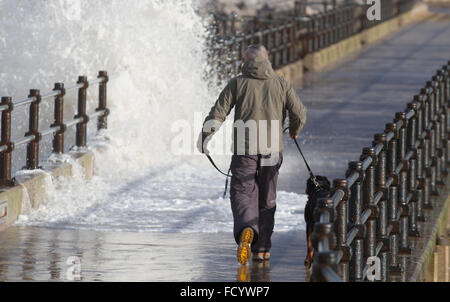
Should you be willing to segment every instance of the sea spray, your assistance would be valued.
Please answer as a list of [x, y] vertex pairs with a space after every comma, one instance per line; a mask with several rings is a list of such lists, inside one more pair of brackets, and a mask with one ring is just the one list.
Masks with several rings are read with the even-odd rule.
[[[199, 113], [204, 116], [216, 99], [221, 87], [216, 87], [204, 78], [208, 70], [206, 52], [208, 30], [203, 19], [195, 13], [195, 7], [191, 0], [129, 0], [50, 0], [46, 1], [26, 0], [0, 0], [0, 44], [6, 51], [0, 52], [0, 89], [3, 95], [10, 95], [17, 99], [27, 94], [24, 87], [38, 88], [44, 91], [49, 91], [55, 82], [73, 83], [76, 76], [83, 74], [93, 77], [98, 70], [107, 70], [110, 76], [108, 87], [108, 106], [112, 114], [108, 117], [108, 129], [100, 138], [90, 137], [89, 147], [95, 154], [95, 175], [88, 183], [78, 174], [74, 165], [74, 177], [52, 179], [47, 184], [50, 193], [38, 209], [34, 209], [18, 224], [64, 228], [124, 231], [207, 232], [230, 231], [232, 227], [232, 216], [228, 199], [222, 199], [224, 179], [213, 169], [205, 158], [198, 154], [175, 154], [172, 141], [179, 133], [172, 128], [175, 121], [187, 121], [193, 152], [200, 125], [194, 125], [195, 114]], [[279, 201], [294, 209], [301, 207], [304, 196], [279, 193]], [[301, 225], [299, 217], [287, 212], [280, 227], [295, 228]], [[230, 160], [229, 156], [214, 158], [225, 171]], [[91, 113], [97, 104], [93, 95], [89, 95], [88, 108]], [[66, 102], [75, 100], [67, 95]], [[221, 141], [215, 140], [215, 144], [220, 146]]]
[[31, 212], [32, 210], [32, 206], [30, 198], [28, 192], [27, 188], [22, 184], [19, 183], [18, 185], [20, 186], [22, 191], [21, 212], [19, 215], [18, 220], [19, 223], [28, 221], [28, 216]]

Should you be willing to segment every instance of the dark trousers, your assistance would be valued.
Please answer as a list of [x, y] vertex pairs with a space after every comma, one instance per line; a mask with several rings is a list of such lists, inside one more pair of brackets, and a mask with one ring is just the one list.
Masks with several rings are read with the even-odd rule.
[[281, 152], [278, 160], [273, 166], [262, 165], [261, 161], [267, 160], [267, 156], [255, 155], [256, 156], [238, 155], [233, 155], [231, 165], [231, 169], [232, 175], [230, 192], [231, 200], [231, 204], [234, 220], [234, 236], [238, 244], [241, 231], [246, 227], [252, 227], [255, 233], [255, 237], [252, 246], [252, 252], [260, 252], [269, 251], [271, 247], [271, 236], [273, 232], [276, 207], [276, 191], [279, 169], [282, 163], [282, 155]]

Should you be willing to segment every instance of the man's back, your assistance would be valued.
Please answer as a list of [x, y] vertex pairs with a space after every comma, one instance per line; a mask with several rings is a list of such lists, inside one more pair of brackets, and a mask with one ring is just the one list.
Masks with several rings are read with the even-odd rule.
[[251, 155], [260, 154], [267, 154], [283, 151], [282, 133], [286, 110], [289, 112], [290, 132], [298, 134], [306, 121], [306, 109], [298, 98], [291, 84], [274, 72], [269, 61], [265, 59], [256, 58], [246, 62], [242, 69], [242, 74], [232, 79], [222, 92], [218, 100], [211, 110], [205, 122], [212, 120], [222, 123], [233, 107], [235, 108], [234, 153]]

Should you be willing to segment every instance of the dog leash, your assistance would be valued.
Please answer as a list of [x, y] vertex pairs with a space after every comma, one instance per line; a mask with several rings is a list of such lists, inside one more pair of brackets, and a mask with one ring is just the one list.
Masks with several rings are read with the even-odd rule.
[[208, 159], [216, 170], [221, 174], [225, 176], [226, 176], [225, 189], [224, 188], [223, 199], [224, 197], [225, 199], [228, 188], [228, 183], [230, 177], [231, 179], [232, 175], [230, 175], [231, 169], [231, 165], [228, 171], [228, 173], [225, 173], [219, 169], [213, 160], [210, 155], [206, 154], [204, 155], [206, 155]]
[[[291, 138], [293, 139], [298, 150], [306, 166], [309, 173], [310, 177], [314, 184], [316, 188], [320, 188], [320, 184], [319, 184], [302, 151], [300, 147], [296, 138]], [[225, 176], [226, 176], [225, 190], [224, 191], [223, 197], [225, 198], [227, 193], [229, 177], [230, 178], [233, 176], [230, 174], [231, 170], [231, 166], [227, 173], [223, 172], [215, 163], [209, 154], [205, 154], [208, 159], [215, 169], [221, 174]], [[284, 132], [289, 128], [287, 128], [282, 132]]]
[[[293, 139], [298, 150], [301, 155], [309, 173], [310, 177], [312, 180], [316, 188], [319, 189], [321, 188], [319, 183], [318, 182], [309, 165], [300, 147], [296, 138], [291, 138]], [[284, 129], [283, 132], [285, 132], [290, 128], [288, 127]]]
[[318, 182], [309, 165], [300, 147], [296, 138], [293, 138], [294, 141], [297, 148], [301, 155], [308, 170], [311, 178], [316, 188], [320, 188], [320, 184]]
[[220, 170], [217, 166], [213, 160], [210, 155], [206, 154], [205, 154], [208, 159], [216, 170], [221, 174], [227, 177], [228, 180], [228, 177], [232, 177], [233, 176], [228, 173], [226, 173]]

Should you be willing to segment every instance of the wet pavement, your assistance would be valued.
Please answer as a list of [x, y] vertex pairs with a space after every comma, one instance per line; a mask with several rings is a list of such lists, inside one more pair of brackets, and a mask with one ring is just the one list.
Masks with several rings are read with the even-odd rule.
[[259, 282], [279, 281], [300, 282], [308, 280], [303, 265], [305, 235], [303, 231], [293, 232], [275, 233], [273, 237], [272, 261], [251, 263], [244, 268], [236, 263], [236, 245], [231, 233], [199, 234], [101, 232], [27, 227], [11, 227], [0, 235], [0, 281], [118, 281], [146, 281], [157, 282], [161, 281], [220, 282], [248, 281]]
[[[131, 281], [308, 281], [303, 264], [306, 249], [304, 231], [274, 232], [272, 260], [267, 264], [255, 263], [242, 270], [235, 260], [236, 245], [231, 233], [204, 234], [194, 233], [144, 233], [104, 232], [27, 227], [12, 227], [0, 234], [0, 281], [38, 280]], [[330, 71], [307, 77], [298, 93], [308, 108], [308, 122], [301, 136], [303, 150], [316, 174], [325, 175], [330, 179], [343, 177], [349, 161], [358, 159], [363, 147], [370, 146], [374, 134], [383, 131], [386, 123], [391, 122], [396, 111], [402, 111], [406, 105], [432, 75], [449, 59], [450, 39], [450, 15], [440, 15], [419, 23], [408, 26], [386, 39], [372, 46], [350, 60]], [[278, 189], [302, 193], [307, 176], [307, 172], [293, 144], [288, 141]]]

